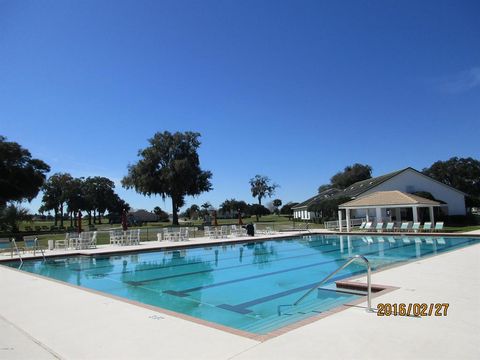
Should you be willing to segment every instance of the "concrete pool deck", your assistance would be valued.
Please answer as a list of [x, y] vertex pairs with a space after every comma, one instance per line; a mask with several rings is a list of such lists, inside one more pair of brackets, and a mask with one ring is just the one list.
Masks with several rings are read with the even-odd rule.
[[[77, 359], [159, 358], [176, 359], [299, 359], [321, 358], [370, 359], [398, 358], [439, 359], [480, 359], [480, 243], [471, 246], [374, 273], [372, 283], [398, 287], [398, 289], [373, 299], [374, 307], [379, 303], [449, 303], [448, 315], [444, 317], [380, 317], [365, 311], [365, 303], [344, 310], [266, 341], [261, 342], [169, 315], [161, 309], [153, 309], [134, 305], [111, 297], [80, 289], [6, 267], [0, 267], [0, 285], [2, 293], [0, 301], [0, 359], [41, 359], [54, 358]], [[197, 239], [199, 244], [209, 240]], [[364, 282], [362, 277], [353, 281]]]

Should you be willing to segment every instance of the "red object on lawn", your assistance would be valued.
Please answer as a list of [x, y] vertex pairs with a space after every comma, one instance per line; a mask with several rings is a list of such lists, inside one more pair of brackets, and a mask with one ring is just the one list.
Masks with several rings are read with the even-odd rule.
[[238, 225], [243, 225], [242, 216], [241, 217], [241, 212], [239, 209], [238, 212]]
[[128, 228], [127, 219], [127, 215], [125, 209], [122, 210], [122, 215], [121, 220], [123, 232], [124, 230], [125, 232]]
[[81, 233], [82, 231], [82, 214], [80, 210], [78, 213], [78, 232]]

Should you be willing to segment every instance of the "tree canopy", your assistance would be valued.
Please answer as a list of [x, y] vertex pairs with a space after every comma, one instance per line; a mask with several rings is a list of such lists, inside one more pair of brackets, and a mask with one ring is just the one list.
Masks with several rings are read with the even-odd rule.
[[[354, 165], [348, 166], [342, 171], [335, 174], [330, 180], [332, 187], [340, 189], [344, 189], [354, 183], [371, 178], [372, 170], [371, 166], [355, 163]], [[325, 191], [324, 185], [321, 187]]]
[[280, 186], [278, 184], [272, 183], [270, 179], [267, 176], [257, 175], [248, 182], [250, 183], [252, 196], [258, 198], [258, 204], [261, 205], [262, 198], [266, 197], [266, 196], [270, 197], [275, 194], [275, 190]]
[[7, 141], [6, 137], [0, 135], [0, 208], [4, 207], [8, 201], [21, 201], [26, 200], [30, 201], [37, 196], [46, 179], [46, 174], [50, 171], [50, 167], [43, 161], [32, 157], [30, 152], [17, 143]]
[[428, 168], [423, 169], [422, 172], [436, 180], [464, 192], [469, 195], [476, 198], [480, 197], [480, 161], [470, 157], [466, 158], [453, 157], [446, 161], [437, 161]]
[[212, 189], [210, 181], [213, 173], [201, 169], [197, 150], [200, 146], [199, 133], [193, 132], [179, 132], [171, 133], [167, 131], [157, 133], [149, 140], [150, 146], [138, 152], [140, 159], [136, 164], [128, 166], [128, 175], [122, 179], [122, 185], [127, 189], [131, 188], [144, 195], [159, 195], [164, 199], [168, 196], [172, 201], [173, 224], [178, 225], [178, 210], [184, 203], [184, 197], [188, 195], [194, 196]]

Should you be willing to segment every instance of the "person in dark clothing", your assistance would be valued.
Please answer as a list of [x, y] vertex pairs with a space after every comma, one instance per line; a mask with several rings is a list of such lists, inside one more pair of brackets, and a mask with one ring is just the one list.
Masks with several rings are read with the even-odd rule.
[[251, 222], [250, 224], [246, 225], [247, 235], [252, 236], [254, 236], [255, 228], [254, 230], [254, 226]]

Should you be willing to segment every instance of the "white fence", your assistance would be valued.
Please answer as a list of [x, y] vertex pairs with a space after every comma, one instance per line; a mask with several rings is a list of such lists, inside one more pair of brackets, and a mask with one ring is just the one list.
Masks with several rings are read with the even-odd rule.
[[[339, 222], [340, 221], [337, 220], [333, 221], [328, 221], [324, 223], [324, 228], [330, 230], [334, 230], [339, 229]], [[362, 222], [366, 221], [364, 218], [362, 219], [351, 219], [350, 222], [350, 226], [351, 228], [360, 226]], [[342, 220], [342, 227], [345, 228], [347, 227], [347, 222], [346, 220]], [[374, 221], [374, 218], [370, 218], [371, 221]]]

